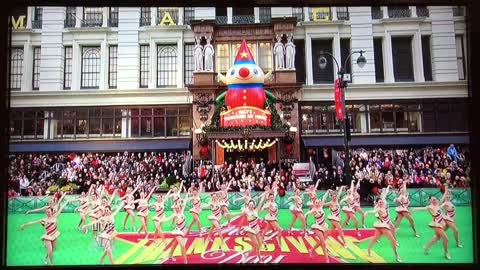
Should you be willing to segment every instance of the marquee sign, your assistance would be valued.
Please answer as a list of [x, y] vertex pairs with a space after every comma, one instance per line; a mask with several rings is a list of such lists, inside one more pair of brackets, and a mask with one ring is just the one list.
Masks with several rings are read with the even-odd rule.
[[260, 67], [256, 65], [252, 54], [245, 40], [243, 40], [239, 49], [233, 66], [228, 71], [226, 76], [219, 74], [219, 79], [227, 85], [227, 91], [223, 94], [227, 110], [220, 114], [220, 127], [236, 127], [261, 126], [271, 126], [271, 114], [266, 105], [267, 98], [274, 98], [272, 94], [263, 89], [265, 79], [269, 74], [265, 75]]

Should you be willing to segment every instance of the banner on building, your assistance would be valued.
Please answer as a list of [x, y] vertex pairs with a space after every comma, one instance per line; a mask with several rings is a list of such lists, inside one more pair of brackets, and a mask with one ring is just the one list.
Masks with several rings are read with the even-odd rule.
[[343, 121], [344, 117], [343, 104], [343, 93], [342, 89], [341, 84], [342, 83], [340, 79], [336, 79], [334, 85], [334, 94], [335, 106], [336, 116], [339, 121]]

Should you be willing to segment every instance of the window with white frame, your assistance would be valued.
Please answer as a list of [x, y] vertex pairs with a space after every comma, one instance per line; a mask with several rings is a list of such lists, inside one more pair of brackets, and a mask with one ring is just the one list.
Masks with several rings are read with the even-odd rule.
[[11, 49], [10, 60], [10, 86], [11, 90], [21, 90], [22, 80], [23, 68], [24, 52], [23, 48], [13, 48]]
[[108, 79], [109, 83], [109, 88], [117, 88], [117, 55], [118, 49], [117, 45], [111, 45], [109, 48], [109, 75]]
[[465, 48], [463, 40], [463, 35], [456, 35], [455, 39], [456, 41], [456, 48], [457, 60], [458, 76], [459, 80], [465, 80], [466, 78], [466, 72], [465, 53]]
[[83, 19], [82, 26], [89, 27], [98, 27], [103, 25], [103, 8], [101, 7], [84, 7], [83, 15]]
[[144, 26], [151, 25], [151, 8], [149, 7], [141, 7], [141, 13], [140, 22], [140, 26]]
[[149, 76], [150, 67], [149, 69], [150, 50], [150, 46], [148, 45], [141, 45], [140, 48], [140, 88], [148, 88]]
[[81, 88], [90, 89], [99, 88], [100, 79], [101, 59], [101, 51], [100, 47], [82, 47], [82, 57], [81, 80]]
[[216, 68], [217, 72], [226, 73], [228, 70], [230, 66], [230, 62], [229, 45], [228, 43], [219, 43], [218, 45], [217, 43], [216, 58]]
[[73, 50], [71, 46], [67, 46], [65, 47], [64, 48], [64, 76], [63, 85], [64, 89], [71, 89], [72, 77], [72, 66], [73, 54]]
[[178, 83], [176, 81], [177, 69], [177, 45], [157, 45], [157, 87], [161, 87], [174, 86]]
[[195, 66], [194, 62], [193, 53], [195, 44], [191, 43], [187, 43], [189, 44], [184, 44], [184, 83], [187, 84], [193, 84], [193, 74]]
[[34, 47], [33, 50], [33, 65], [32, 88], [33, 90], [37, 90], [39, 89], [40, 75], [40, 70], [41, 52], [41, 48], [39, 47]]
[[66, 15], [64, 25], [65, 28], [74, 27], [75, 27], [76, 21], [76, 7], [73, 7], [69, 6], [71, 7], [66, 7]]
[[266, 73], [272, 70], [272, 46], [270, 42], [259, 42], [259, 65], [265, 73]]

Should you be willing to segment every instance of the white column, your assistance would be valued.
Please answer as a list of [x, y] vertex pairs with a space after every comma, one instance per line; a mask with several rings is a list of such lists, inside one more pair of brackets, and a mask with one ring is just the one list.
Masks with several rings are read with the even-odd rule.
[[80, 26], [81, 28], [83, 16], [83, 7], [76, 7], [76, 20], [75, 27], [79, 28]]
[[108, 60], [107, 62], [108, 54], [108, 48], [106, 38], [106, 36], [103, 41], [101, 43], [100, 50], [101, 48], [100, 54], [101, 52], [100, 71], [99, 89], [108, 89]]
[[27, 17], [24, 19], [26, 19], [26, 23], [25, 28], [27, 29], [31, 29], [32, 27], [32, 23], [34, 11], [34, 7], [28, 7], [27, 10]]
[[110, 8], [106, 7], [103, 7], [102, 25], [102, 27], [107, 27], [108, 25], [108, 17], [109, 13], [108, 10]]
[[233, 11], [232, 7], [227, 7], [227, 22], [228, 24], [232, 24]]
[[[49, 132], [51, 132], [51, 126], [49, 124], [50, 112], [48, 111], [44, 111], [45, 118], [44, 121], [44, 126], [43, 139], [46, 140], [52, 138], [49, 136]], [[50, 131], [49, 129], [50, 126]]]
[[313, 62], [312, 57], [312, 41], [310, 36], [308, 35], [306, 35], [305, 42], [305, 53], [306, 73], [306, 77], [307, 85], [313, 85], [313, 75], [312, 66]]
[[129, 110], [125, 109], [123, 109], [121, 110], [122, 114], [122, 133], [121, 137], [123, 138], [127, 138], [130, 137], [131, 131], [129, 124], [130, 124], [129, 117]]
[[260, 22], [259, 17], [259, 9], [258, 7], [254, 7], [254, 21], [255, 23], [259, 23]]
[[355, 63], [360, 55], [361, 54], [355, 54], [351, 56], [352, 69], [352, 82], [356, 84], [372, 84], [376, 82], [375, 75], [375, 71], [373, 43], [373, 34], [371, 10], [371, 7], [349, 7], [351, 30], [351, 51], [358, 51], [362, 50], [366, 52], [362, 55], [366, 58], [367, 63], [361, 68]]
[[311, 7], [304, 7], [303, 9], [304, 17], [305, 21], [310, 21], [309, 14], [309, 8]]
[[22, 82], [21, 91], [32, 91], [32, 87], [33, 61], [33, 49], [29, 40], [24, 44], [24, 49], [22, 73]]
[[423, 65], [423, 56], [421, 40], [421, 34], [419, 30], [415, 33], [415, 34], [412, 41], [412, 50], [414, 66], [413, 65], [414, 71], [414, 78], [415, 82], [423, 82], [425, 81]]
[[455, 30], [453, 15], [453, 11], [451, 6], [430, 6], [429, 9], [432, 28], [431, 43], [432, 69], [433, 81], [458, 81], [458, 71], [456, 55]]
[[360, 115], [361, 129], [361, 133], [367, 133], [367, 117], [365, 113], [363, 111]]
[[[50, 134], [48, 134], [49, 139], [55, 139], [56, 137], [57, 132], [57, 128], [59, 120], [53, 119], [53, 117], [54, 113], [51, 111], [49, 112], [47, 112], [50, 118], [50, 125], [45, 127], [46, 132]], [[47, 129], [49, 128], [50, 130]]]
[[150, 57], [149, 62], [150, 66], [149, 79], [149, 87], [147, 88], [156, 88], [157, 86], [157, 46], [154, 40], [151, 39], [149, 43], [150, 49]]
[[[332, 52], [335, 58], [338, 62], [339, 68], [341, 68], [343, 64], [341, 60], [341, 52], [340, 39], [339, 32], [338, 32], [334, 34], [334, 37], [332, 47], [333, 48]], [[333, 63], [332, 64], [334, 71], [333, 70], [334, 75], [334, 79], [338, 78], [337, 77], [338, 70], [336, 65], [337, 64]]]
[[331, 11], [332, 22], [333, 21], [337, 21], [338, 19], [337, 12], [337, 8], [335, 7], [330, 7]]
[[41, 50], [40, 73], [40, 84], [39, 86], [40, 90], [46, 90], [50, 91], [55, 90], [63, 90], [64, 50], [62, 45], [63, 41], [63, 34], [64, 22], [66, 11], [64, 7], [43, 7], [43, 26], [41, 38]]
[[385, 76], [385, 83], [392, 83], [395, 81], [394, 74], [393, 65], [392, 44], [391, 37], [390, 33], [386, 32], [383, 41], [383, 56], [384, 64], [383, 62], [384, 68]]
[[415, 18], [419, 16], [417, 16], [416, 6], [411, 6], [409, 7], [411, 11], [411, 17]]
[[156, 20], [157, 22], [158, 13], [158, 9], [157, 7], [153, 7], [152, 9], [151, 7], [151, 26], [155, 26], [157, 24]]
[[79, 90], [81, 86], [80, 81], [81, 83], [81, 47], [76, 40], [73, 40], [73, 44], [72, 49], [73, 50], [72, 55], [72, 77], [71, 90]]
[[184, 8], [179, 8], [179, 13], [177, 25], [183, 25], [184, 23]]
[[388, 7], [386, 6], [381, 6], [381, 8], [383, 15], [383, 19], [389, 18], [388, 17]]
[[184, 83], [184, 78], [183, 74], [184, 70], [184, 50], [183, 45], [184, 47], [183, 38], [183, 31], [180, 39], [178, 39], [177, 44], [177, 88], [182, 88]]
[[119, 7], [119, 14], [118, 37], [118, 48], [117, 69], [118, 73], [117, 82], [117, 89], [139, 89], [139, 79], [140, 75], [139, 68], [140, 53], [139, 44], [139, 36], [138, 32], [139, 30], [140, 8], [136, 7]]

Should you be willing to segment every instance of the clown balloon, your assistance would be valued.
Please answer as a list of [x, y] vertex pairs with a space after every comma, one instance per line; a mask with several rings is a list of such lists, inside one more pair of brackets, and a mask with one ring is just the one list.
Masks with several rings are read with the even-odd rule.
[[221, 113], [220, 118], [220, 127], [226, 127], [265, 126], [271, 126], [271, 114], [267, 107], [267, 99], [274, 102], [275, 98], [270, 92], [264, 90], [264, 82], [272, 76], [270, 71], [266, 76], [263, 71], [255, 62], [245, 40], [243, 40], [236, 57], [234, 64], [227, 72], [226, 76], [218, 74], [219, 80], [227, 85], [227, 91], [221, 94], [217, 99], [217, 103], [221, 103], [224, 99], [227, 110]]

